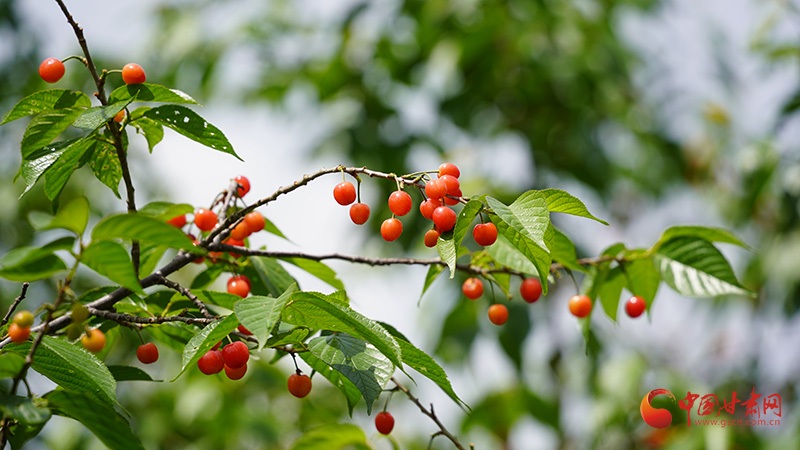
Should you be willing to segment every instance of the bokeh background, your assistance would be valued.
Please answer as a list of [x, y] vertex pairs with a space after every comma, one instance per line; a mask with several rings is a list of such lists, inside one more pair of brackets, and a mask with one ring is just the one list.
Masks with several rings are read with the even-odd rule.
[[[460, 295], [461, 280], [438, 280], [419, 303], [425, 267], [372, 268], [331, 262], [346, 285], [354, 309], [395, 326], [445, 367], [457, 391], [473, 409], [469, 415], [422, 378], [413, 389], [463, 441], [482, 449], [678, 448], [683, 449], [800, 448], [797, 392], [800, 369], [800, 226], [800, 121], [800, 6], [796, 0], [614, 0], [325, 1], [251, 0], [99, 2], [76, 0], [66, 3], [84, 30], [97, 65], [113, 70], [130, 61], [143, 65], [151, 82], [181, 89], [205, 105], [199, 112], [226, 133], [244, 164], [170, 133], [150, 156], [143, 139], [132, 138], [130, 156], [139, 205], [159, 199], [205, 206], [237, 174], [252, 180], [251, 198], [262, 197], [318, 168], [346, 164], [399, 173], [433, 169], [446, 160], [461, 167], [464, 195], [488, 192], [508, 202], [526, 189], [556, 187], [574, 193], [611, 227], [571, 217], [553, 218], [578, 246], [579, 256], [592, 256], [618, 241], [637, 248], [650, 246], [669, 225], [696, 224], [731, 228], [756, 250], [722, 248], [745, 285], [758, 292], [757, 298], [687, 299], [661, 287], [648, 318], [610, 320], [598, 309], [591, 320], [600, 345], [587, 353], [583, 335], [565, 304], [576, 288], [567, 277], [556, 280], [550, 295], [531, 306], [512, 300], [512, 319], [503, 329], [492, 326], [484, 315], [489, 301], [469, 302]], [[272, 364], [267, 350], [241, 383], [190, 373], [173, 383], [121, 383], [120, 395], [147, 449], [287, 448], [304, 430], [322, 423], [349, 421], [363, 426], [376, 448], [424, 449], [436, 427], [398, 394], [389, 405], [397, 420], [392, 440], [377, 435], [362, 405], [349, 419], [343, 398], [319, 377], [310, 399], [300, 402], [284, 393], [289, 361]], [[292, 242], [264, 235], [254, 242], [267, 248], [380, 256], [432, 256], [422, 244], [423, 220], [409, 219], [400, 242], [386, 244], [377, 233], [393, 183], [367, 179], [361, 192], [373, 211], [367, 227], [356, 227], [329, 194], [339, 178], [331, 175], [261, 210]], [[24, 95], [45, 87], [35, 71], [42, 59], [79, 53], [78, 44], [55, 2], [0, 0], [0, 111], [6, 112]], [[666, 432], [656, 432], [642, 422], [638, 409], [642, 396], [654, 388], [667, 388], [682, 399], [686, 392], [744, 398], [753, 388], [764, 396], [779, 392], [783, 398], [781, 426], [689, 427], [676, 418]], [[31, 211], [51, 208], [39, 187], [18, 202], [23, 185], [12, 181], [20, 163], [18, 144], [25, 126], [22, 120], [0, 128], [0, 255], [17, 245], [44, 243], [54, 235], [34, 235], [26, 219]], [[66, 449], [104, 448], [76, 422], [55, 418], [30, 448]], [[88, 195], [96, 216], [124, 210], [124, 205], [84, 169], [73, 176], [63, 197]], [[105, 353], [109, 363], [131, 362], [137, 338], [122, 330]], [[95, 91], [86, 71], [72, 60], [57, 87]], [[177, 351], [162, 348], [162, 360], [148, 371], [161, 380], [173, 379], [181, 357]], [[31, 287], [30, 306], [50, 300], [55, 283], [37, 282]], [[3, 311], [19, 292], [19, 285], [0, 280]], [[105, 281], [83, 272], [75, 287], [83, 290]], [[295, 272], [304, 289], [331, 290], [315, 280]], [[48, 389], [47, 379], [33, 383], [41, 394]], [[432, 448], [452, 448], [438, 437]], [[109, 88], [122, 83], [111, 75]]]

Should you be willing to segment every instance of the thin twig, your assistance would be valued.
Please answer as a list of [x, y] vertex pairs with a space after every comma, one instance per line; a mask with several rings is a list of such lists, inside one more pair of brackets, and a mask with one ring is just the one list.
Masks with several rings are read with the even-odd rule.
[[188, 289], [182, 286], [177, 282], [170, 280], [165, 277], [160, 277], [158, 283], [169, 288], [177, 291], [192, 301], [204, 317], [211, 319], [216, 319], [216, 316], [210, 314], [204, 302], [203, 302]]
[[22, 286], [20, 295], [16, 298], [10, 307], [7, 313], [0, 324], [0, 326], [5, 325], [10, 319], [14, 313], [15, 310], [20, 303], [25, 298], [28, 288], [30, 284], [29, 282], [24, 282]]
[[394, 377], [391, 377], [391, 380], [397, 387], [401, 391], [419, 408], [422, 413], [430, 418], [439, 428], [441, 432], [437, 432], [446, 437], [454, 444], [457, 449], [462, 450], [466, 450], [458, 440], [456, 436], [451, 433], [441, 422], [436, 415], [433, 408], [433, 403], [430, 407], [430, 410], [426, 409], [416, 397], [402, 384]]
[[202, 318], [188, 317], [180, 315], [148, 317], [143, 317], [97, 309], [89, 306], [88, 309], [91, 314], [101, 318], [111, 320], [123, 324], [160, 324], [170, 322], [181, 322], [189, 324], [200, 324], [207, 325], [219, 319], [214, 317], [208, 318]]

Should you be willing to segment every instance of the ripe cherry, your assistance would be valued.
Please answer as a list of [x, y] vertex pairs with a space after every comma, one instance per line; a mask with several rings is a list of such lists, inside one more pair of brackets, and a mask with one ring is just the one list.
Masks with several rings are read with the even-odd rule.
[[101, 351], [105, 345], [106, 341], [106, 337], [102, 331], [98, 329], [91, 329], [81, 338], [81, 342], [84, 347], [92, 353], [96, 353]]
[[454, 195], [458, 192], [460, 192], [460, 184], [457, 178], [451, 175], [447, 174], [446, 175], [442, 175], [439, 179], [445, 182], [447, 189], [447, 195]]
[[[242, 240], [236, 240], [230, 238], [223, 242], [228, 245], [242, 247], [246, 246]], [[230, 255], [234, 257], [238, 257], [241, 255], [230, 252], [229, 253]]]
[[441, 201], [430, 198], [420, 204], [420, 211], [423, 217], [427, 219], [431, 220], [433, 212], [436, 208], [442, 205]]
[[451, 163], [442, 163], [439, 168], [438, 176], [441, 177], [445, 175], [450, 175], [456, 178], [460, 178], [460, 171], [457, 166]]
[[440, 233], [433, 229], [427, 231], [424, 237], [424, 242], [425, 246], [431, 248], [436, 246]]
[[241, 175], [234, 178], [234, 181], [237, 185], [236, 191], [236, 195], [241, 198], [249, 192], [251, 187], [249, 179]]
[[395, 215], [399, 216], [403, 216], [407, 214], [412, 208], [412, 200], [409, 194], [403, 191], [398, 190], [393, 192], [390, 196], [388, 200], [388, 204], [390, 209]]
[[137, 347], [137, 359], [144, 364], [149, 364], [153, 363], [157, 361], [159, 357], [158, 349], [154, 343], [146, 343]]
[[342, 182], [334, 187], [333, 195], [335, 199], [340, 205], [344, 206], [348, 205], [352, 203], [356, 200], [356, 190], [353, 184], [349, 182]]
[[146, 76], [144, 71], [142, 67], [137, 64], [133, 63], [129, 63], [124, 66], [122, 70], [122, 78], [125, 84], [131, 84], [144, 83], [146, 80]]
[[484, 289], [482, 281], [480, 279], [472, 277], [467, 279], [462, 285], [462, 291], [466, 297], [474, 300], [480, 297], [483, 293]]
[[540, 281], [536, 278], [526, 278], [522, 283], [520, 287], [520, 293], [524, 301], [529, 303], [533, 303], [537, 301], [540, 297], [542, 292], [542, 286]]
[[246, 281], [239, 277], [235, 276], [229, 279], [227, 283], [227, 292], [233, 294], [237, 295], [243, 298], [249, 294], [250, 290], [250, 286], [249, 281]]
[[[444, 201], [446, 205], [450, 205], [451, 206], [455, 205], [459, 203], [459, 200], [454, 199], [449, 197], [445, 197]], [[459, 198], [463, 196], [462, 192], [459, 187], [455, 192], [452, 193], [448, 192], [448, 195], [450, 195], [454, 197], [459, 197]]]
[[16, 343], [20, 343], [26, 341], [31, 333], [30, 326], [22, 327], [16, 323], [12, 323], [9, 327], [8, 331], [9, 337], [12, 341]]
[[232, 380], [239, 380], [244, 376], [247, 371], [247, 363], [238, 368], [232, 368], [226, 365], [224, 367], [225, 373], [228, 378]]
[[388, 412], [384, 411], [377, 414], [375, 418], [375, 424], [376, 428], [380, 433], [385, 435], [389, 435], [393, 429], [395, 422], [393, 416]]
[[487, 246], [491, 245], [495, 243], [497, 239], [497, 230], [496, 226], [492, 223], [488, 223], [484, 224], [478, 224], [474, 226], [473, 232], [473, 236], [476, 243], [482, 246]]
[[244, 221], [247, 225], [251, 234], [258, 232], [264, 229], [266, 224], [266, 220], [261, 213], [254, 211], [249, 213], [245, 216]]
[[569, 309], [572, 314], [579, 318], [584, 318], [590, 314], [593, 306], [590, 298], [586, 295], [582, 294], [583, 295], [575, 295], [570, 298], [569, 303]]
[[205, 231], [209, 231], [213, 229], [217, 224], [218, 219], [217, 215], [214, 211], [201, 208], [195, 212], [194, 217], [194, 223], [200, 230]]
[[47, 58], [40, 64], [39, 73], [43, 80], [49, 83], [54, 83], [60, 80], [63, 76], [65, 72], [65, 68], [63, 64], [60, 60], [53, 58]]
[[298, 398], [302, 398], [306, 396], [310, 393], [312, 386], [311, 379], [307, 375], [294, 373], [290, 376], [287, 382], [287, 386], [290, 393], [294, 396]]
[[254, 334], [247, 329], [247, 328], [240, 324], [237, 328], [238, 331], [243, 334], [249, 336], [253, 335]]
[[488, 312], [488, 317], [492, 323], [499, 326], [504, 324], [507, 321], [509, 314], [508, 310], [506, 306], [502, 304], [494, 304], [489, 307]]
[[402, 234], [403, 228], [402, 222], [395, 218], [389, 218], [384, 221], [381, 225], [380, 231], [383, 238], [387, 241], [393, 241], [397, 239]]
[[182, 215], [176, 216], [168, 220], [167, 219], [167, 223], [177, 228], [181, 228], [186, 225], [187, 222], [185, 213]]
[[246, 221], [242, 220], [241, 222], [234, 227], [230, 234], [231, 239], [242, 241], [248, 237], [252, 233]]
[[114, 118], [115, 122], [120, 123], [124, 120], [125, 114], [125, 110], [123, 109], [116, 114]]
[[442, 198], [447, 192], [447, 186], [444, 180], [439, 179], [435, 179], [428, 182], [425, 187], [425, 193], [429, 198], [438, 200]]
[[454, 226], [456, 221], [456, 213], [452, 209], [445, 206], [439, 206], [434, 210], [432, 215], [432, 219], [434, 223], [442, 232], [451, 230]]
[[351, 207], [349, 212], [351, 220], [357, 225], [361, 225], [367, 222], [370, 214], [370, 209], [368, 205], [363, 203], [354, 203]]
[[222, 348], [222, 353], [224, 364], [233, 369], [237, 369], [246, 364], [249, 359], [249, 349], [246, 344], [241, 341], [236, 341], [227, 345]]
[[14, 315], [13, 322], [20, 327], [29, 327], [33, 324], [34, 318], [31, 312], [26, 310], [18, 312]]
[[625, 306], [627, 314], [632, 318], [638, 317], [645, 311], [646, 307], [646, 302], [642, 297], [638, 296], [632, 296], [627, 302]]
[[198, 367], [201, 372], [206, 375], [210, 375], [218, 373], [223, 370], [224, 362], [222, 352], [218, 350], [209, 350], [206, 354], [201, 357], [197, 362]]

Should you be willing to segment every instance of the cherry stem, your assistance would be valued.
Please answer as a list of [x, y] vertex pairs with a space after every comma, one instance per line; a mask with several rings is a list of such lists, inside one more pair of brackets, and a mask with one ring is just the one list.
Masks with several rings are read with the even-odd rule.
[[0, 326], [5, 325], [9, 321], [15, 310], [21, 302], [25, 299], [28, 288], [30, 284], [29, 282], [23, 282], [20, 295], [15, 299], [5, 316], [0, 323]]

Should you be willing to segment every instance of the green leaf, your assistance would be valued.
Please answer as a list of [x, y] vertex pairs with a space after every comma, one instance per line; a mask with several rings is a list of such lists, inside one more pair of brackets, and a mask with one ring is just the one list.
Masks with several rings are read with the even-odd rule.
[[21, 151], [23, 159], [27, 159], [34, 151], [48, 145], [68, 128], [85, 109], [80, 108], [67, 108], [48, 111], [37, 116], [29, 123], [27, 127], [21, 142]]
[[199, 104], [187, 94], [181, 91], [168, 88], [164, 86], [145, 83], [138, 83], [136, 84], [124, 85], [114, 90], [110, 95], [108, 101], [111, 104], [121, 102], [130, 102], [134, 101], [147, 102], [176, 103]]
[[295, 325], [324, 330], [339, 331], [364, 340], [371, 344], [387, 357], [392, 363], [401, 368], [400, 349], [394, 339], [378, 324], [339, 302], [331, 301], [323, 294], [307, 292], [295, 292], [284, 308], [282, 316], [284, 321]]
[[167, 221], [177, 216], [191, 213], [195, 210], [190, 204], [175, 204], [168, 202], [151, 202], [141, 208], [138, 212], [140, 215], [153, 217], [163, 221]]
[[54, 413], [60, 415], [71, 418], [81, 423], [88, 429], [102, 442], [107, 446], [115, 450], [144, 450], [139, 438], [134, 434], [127, 420], [110, 405], [103, 403], [81, 393], [61, 390], [56, 390], [48, 393], [45, 397]]
[[163, 105], [149, 110], [144, 113], [144, 116], [172, 129], [185, 136], [199, 143], [219, 151], [230, 154], [240, 160], [242, 159], [236, 154], [228, 140], [220, 130], [195, 113], [191, 109], [178, 105]]
[[190, 340], [194, 335], [190, 325], [179, 323], [168, 323], [146, 328], [147, 332], [155, 339], [177, 352], [182, 352]]
[[19, 247], [12, 250], [0, 257], [0, 266], [7, 269], [28, 264], [39, 260], [59, 250], [70, 250], [74, 245], [76, 238], [72, 236], [66, 236], [50, 242], [40, 247]]
[[628, 273], [627, 288], [634, 295], [640, 296], [645, 300], [648, 311], [652, 305], [661, 281], [661, 278], [653, 262], [653, 258], [647, 258], [624, 263], [624, 270]]
[[602, 282], [597, 289], [603, 309], [612, 321], [616, 321], [619, 302], [623, 287], [626, 285], [626, 280], [622, 272], [619, 267], [615, 267], [607, 271]]
[[517, 232], [543, 249], [549, 252], [549, 247], [545, 240], [545, 235], [550, 222], [546, 199], [542, 193], [535, 191], [527, 191], [518, 197], [512, 204], [507, 206], [492, 197], [486, 196], [487, 202], [499, 219]]
[[64, 262], [57, 256], [53, 254], [54, 251], [71, 249], [75, 241], [74, 237], [68, 236], [53, 241], [39, 248], [29, 247], [21, 247], [11, 250], [0, 258], [0, 277], [15, 281], [33, 281], [48, 278], [54, 274], [67, 268]]
[[[115, 392], [116, 382], [106, 366], [95, 356], [81, 347], [58, 338], [44, 336], [34, 356], [32, 367], [35, 371], [41, 374], [65, 389], [90, 396], [109, 405], [118, 405]], [[10, 344], [5, 347], [6, 350], [22, 355], [27, 355], [32, 344], [30, 341], [17, 344]]]
[[42, 424], [48, 421], [51, 415], [50, 410], [46, 408], [36, 406], [31, 398], [17, 396], [15, 395], [0, 395], [0, 411], [2, 411], [4, 417], [9, 417], [25, 425], [33, 425]]
[[743, 242], [729, 231], [722, 229], [710, 227], [694, 226], [674, 226], [669, 228], [664, 232], [656, 245], [657, 246], [677, 237], [693, 237], [703, 239], [710, 242], [719, 242], [733, 244], [747, 249], [753, 251], [752, 247]]
[[425, 280], [418, 304], [422, 299], [427, 291], [435, 280], [444, 270], [444, 266], [436, 264], [429, 266], [429, 268]]
[[252, 296], [238, 301], [234, 307], [234, 311], [238, 319], [258, 340], [258, 350], [261, 350], [266, 344], [270, 333], [280, 318], [283, 309], [290, 299], [292, 294], [296, 289], [296, 285], [293, 285], [277, 299], [270, 297]]
[[251, 292], [260, 295], [269, 295], [274, 297], [278, 297], [288, 289], [292, 285], [298, 283], [294, 279], [274, 258], [262, 257], [250, 257], [249, 260], [250, 265], [245, 267], [244, 274], [250, 278], [251, 282]]
[[394, 372], [394, 365], [379, 351], [367, 342], [344, 333], [334, 333], [326, 336], [321, 336], [311, 339], [308, 344], [309, 350], [316, 356], [334, 369], [340, 372], [357, 387], [365, 401], [367, 408], [367, 413], [370, 414], [375, 401], [380, 395], [384, 387]]
[[464, 407], [469, 408], [467, 404], [460, 399], [453, 389], [451, 384], [444, 369], [429, 355], [413, 345], [407, 338], [390, 325], [385, 323], [379, 322], [395, 339], [400, 346], [402, 361], [427, 378], [435, 383], [458, 405]]
[[33, 152], [23, 159], [20, 172], [26, 183], [26, 188], [20, 196], [21, 199], [35, 184], [44, 173], [72, 146], [82, 145], [82, 139], [72, 139], [46, 146]]
[[585, 272], [588, 270], [583, 266], [577, 263], [576, 250], [574, 245], [571, 240], [567, 236], [557, 229], [553, 227], [554, 236], [553, 243], [551, 246], [551, 254], [553, 261], [560, 263], [564, 267], [573, 270]]
[[143, 117], [135, 121], [134, 125], [137, 129], [137, 133], [142, 134], [145, 138], [148, 144], [149, 153], [152, 153], [155, 146], [163, 140], [164, 133], [163, 128], [159, 123], [151, 119]]
[[157, 246], [151, 243], [144, 242], [140, 246], [140, 266], [139, 273], [145, 275], [153, 272], [166, 251], [168, 247], [164, 246]]
[[10, 428], [11, 434], [8, 440], [12, 450], [21, 450], [27, 442], [37, 436], [46, 424], [44, 423], [33, 426], [15, 425]]
[[291, 450], [338, 450], [342, 449], [369, 450], [372, 448], [368, 443], [363, 431], [357, 426], [350, 424], [327, 424], [312, 429], [301, 436], [294, 444]]
[[190, 285], [190, 289], [196, 290], [199, 289], [205, 289], [220, 277], [226, 271], [224, 266], [216, 264], [209, 267], [195, 277]]
[[74, 126], [85, 130], [94, 131], [105, 125], [109, 121], [114, 119], [115, 116], [127, 106], [131, 102], [128, 102], [111, 104], [106, 106], [97, 106], [88, 108], [81, 113], [73, 123]]
[[450, 271], [450, 280], [454, 277], [458, 250], [473, 220], [484, 205], [478, 200], [470, 200], [462, 209], [458, 215], [452, 233], [452, 237], [440, 237], [437, 241], [436, 247], [441, 259], [446, 262]]
[[607, 226], [609, 225], [607, 222], [596, 217], [590, 213], [583, 202], [565, 191], [557, 189], [546, 189], [538, 191], [545, 196], [547, 207], [550, 212], [559, 212], [592, 219]]
[[114, 378], [117, 382], [124, 381], [158, 381], [152, 379], [152, 377], [144, 371], [136, 367], [121, 365], [110, 365], [108, 368]]
[[[273, 347], [291, 345], [299, 347], [305, 347], [304, 341], [311, 333], [313, 331], [305, 327], [295, 327], [288, 331], [274, 333], [267, 341], [265, 345], [267, 347]], [[360, 393], [356, 396], [360, 398]]]
[[487, 248], [489, 254], [495, 261], [501, 265], [523, 273], [534, 275], [538, 275], [539, 272], [527, 256], [511, 244], [507, 238], [501, 234], [498, 234], [497, 242]]
[[727, 294], [731, 294], [751, 296], [752, 292], [740, 286], [729, 264], [723, 255], [707, 240], [695, 237], [684, 236], [674, 238], [661, 244], [654, 256], [654, 262], [663, 280], [667, 282], [673, 289], [683, 295], [701, 297], [712, 297]]
[[119, 239], [144, 241], [173, 248], [188, 250], [194, 249], [192, 242], [183, 232], [161, 220], [136, 214], [121, 214], [108, 217], [96, 225], [92, 233], [92, 240]]
[[344, 285], [337, 277], [336, 272], [322, 262], [301, 258], [286, 257], [280, 259], [296, 266], [314, 276], [338, 290], [344, 290]]
[[59, 272], [67, 269], [65, 264], [57, 255], [48, 255], [43, 258], [29, 264], [8, 269], [0, 269], [0, 276], [11, 281], [20, 282], [31, 282], [49, 278]]
[[95, 241], [85, 248], [81, 255], [81, 262], [91, 269], [117, 283], [141, 295], [145, 295], [143, 290], [135, 273], [132, 262], [125, 248], [113, 241]]
[[203, 290], [196, 294], [199, 299], [205, 303], [220, 306], [229, 310], [233, 311], [235, 304], [242, 299], [237, 295], [225, 292], [219, 292]]
[[[551, 256], [548, 252], [497, 216], [491, 215], [491, 219], [498, 229], [498, 240], [490, 247], [489, 251], [492, 256], [499, 257], [498, 261], [502, 264], [509, 263], [515, 264], [515, 266], [509, 265], [509, 267], [515, 267], [525, 273], [530, 273], [537, 276], [541, 279], [546, 279], [550, 272], [551, 264]], [[523, 255], [535, 267], [535, 272], [532, 272], [530, 266], [523, 263], [515, 254], [504, 247], [507, 241], [507, 247], [511, 247]], [[548, 283], [542, 283], [543, 295], [547, 295]]]
[[89, 216], [89, 204], [86, 197], [80, 196], [60, 207], [55, 217], [49, 216], [49, 220], [45, 223], [41, 223], [35, 227], [38, 230], [61, 229], [66, 229], [80, 236], [85, 231]]
[[119, 190], [119, 185], [122, 178], [122, 169], [117, 154], [116, 149], [108, 143], [103, 141], [97, 141], [94, 146], [92, 156], [90, 160], [90, 168], [100, 182], [110, 188], [117, 198], [120, 198]]
[[0, 353], [0, 378], [12, 378], [19, 374], [24, 364], [24, 357], [18, 354], [5, 352], [6, 353]]
[[280, 237], [288, 241], [289, 239], [280, 231], [276, 225], [268, 219], [265, 216], [265, 224], [264, 231], [266, 231], [270, 233]]
[[240, 323], [234, 313], [222, 319], [212, 323], [205, 327], [188, 342], [183, 352], [182, 359], [182, 365], [180, 373], [171, 381], [175, 381], [178, 378], [191, 366], [195, 365], [199, 359], [217, 343], [237, 328]]
[[61, 89], [53, 89], [39, 91], [27, 96], [20, 100], [4, 118], [0, 125], [31, 115], [37, 114], [54, 109], [60, 109], [74, 107], [80, 107], [87, 108], [91, 106], [91, 100], [85, 93]]
[[312, 369], [325, 378], [344, 395], [348, 406], [349, 415], [352, 417], [352, 413], [354, 408], [362, 397], [361, 393], [357, 387], [339, 371], [337, 371], [310, 352], [302, 352], [298, 354]]
[[82, 159], [89, 149], [93, 146], [95, 141], [89, 137], [68, 147], [58, 159], [51, 166], [44, 175], [45, 179], [45, 193], [51, 201], [58, 197], [74, 171], [83, 164]]

